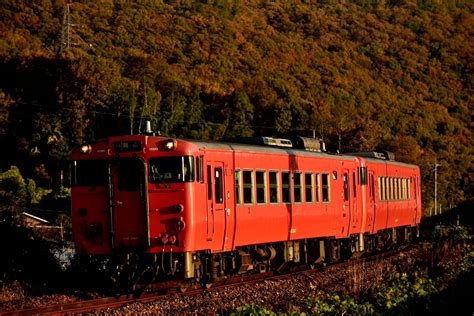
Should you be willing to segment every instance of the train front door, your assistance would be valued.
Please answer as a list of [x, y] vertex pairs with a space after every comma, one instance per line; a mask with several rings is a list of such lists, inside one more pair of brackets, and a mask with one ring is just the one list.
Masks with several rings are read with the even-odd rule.
[[144, 247], [148, 245], [148, 217], [146, 213], [147, 208], [146, 191], [146, 182], [145, 165], [143, 161], [137, 158], [131, 158], [127, 159], [121, 159], [111, 163], [109, 171], [109, 210], [111, 217], [112, 248], [123, 249], [140, 247]]
[[224, 162], [213, 162], [207, 164], [207, 194], [208, 199], [207, 202], [207, 239], [216, 243], [217, 249], [222, 250], [226, 247], [226, 240], [229, 240], [226, 236], [228, 221], [229, 209], [227, 208], [226, 185], [226, 176], [224, 166]]

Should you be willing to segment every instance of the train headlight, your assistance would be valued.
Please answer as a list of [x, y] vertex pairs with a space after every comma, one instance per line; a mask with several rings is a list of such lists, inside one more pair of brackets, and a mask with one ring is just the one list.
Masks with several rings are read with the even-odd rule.
[[176, 235], [171, 235], [169, 238], [169, 243], [173, 245], [174, 244], [176, 243], [177, 239]]
[[177, 213], [181, 213], [184, 209], [184, 206], [181, 204], [177, 204], [175, 207], [175, 209]]
[[162, 244], [167, 244], [169, 240], [169, 238], [168, 234], [164, 234], [161, 236], [161, 240]]
[[165, 141], [164, 148], [169, 151], [173, 151], [172, 150], [176, 149], [177, 145], [177, 141], [174, 139], [170, 139]]
[[80, 149], [79, 149], [82, 154], [87, 154], [91, 153], [92, 149], [91, 145], [87, 144], [84, 144], [80, 146]]

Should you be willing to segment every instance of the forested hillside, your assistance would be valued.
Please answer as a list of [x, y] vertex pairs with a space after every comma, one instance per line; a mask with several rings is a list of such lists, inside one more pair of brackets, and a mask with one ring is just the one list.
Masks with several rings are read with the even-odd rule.
[[144, 119], [152, 120], [153, 129], [167, 135], [200, 139], [216, 139], [233, 136], [301, 134], [312, 135], [312, 131], [342, 151], [385, 149], [393, 151], [399, 160], [420, 165], [423, 173], [425, 209], [433, 203], [434, 165], [438, 163], [438, 201], [445, 207], [473, 197], [473, 142], [472, 127], [474, 95], [474, 1], [430, 0], [281, 1], [153, 1], [70, 1], [68, 15], [66, 1], [52, 0], [17, 1], [2, 0], [0, 6], [0, 104], [1, 170], [17, 164], [24, 176], [35, 180], [38, 185], [47, 186], [58, 181], [69, 150], [79, 143], [111, 135], [135, 133], [144, 128]]

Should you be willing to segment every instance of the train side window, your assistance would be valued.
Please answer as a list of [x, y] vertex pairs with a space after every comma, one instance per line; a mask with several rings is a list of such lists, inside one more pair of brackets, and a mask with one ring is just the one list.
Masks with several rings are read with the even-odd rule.
[[108, 181], [108, 168], [106, 160], [80, 160], [72, 162], [71, 171], [72, 175], [71, 177], [73, 186], [103, 186], [107, 185]]
[[294, 200], [297, 204], [298, 203], [302, 202], [302, 188], [301, 183], [302, 177], [300, 172], [295, 172], [293, 176], [294, 186]]
[[395, 182], [393, 177], [390, 177], [390, 190], [391, 200], [394, 200], [395, 198]]
[[399, 179], [400, 183], [400, 199], [403, 200], [405, 199], [404, 192], [404, 178], [401, 178]]
[[240, 204], [242, 203], [241, 198], [241, 171], [239, 170], [235, 170], [235, 196], [236, 204]]
[[291, 203], [291, 193], [290, 188], [291, 174], [288, 172], [282, 172], [282, 199], [283, 203]]
[[348, 201], [349, 199], [349, 180], [348, 173], [345, 172], [343, 175], [343, 179], [344, 185], [343, 183], [344, 197], [344, 201]]
[[355, 199], [356, 197], [357, 188], [356, 177], [356, 173], [354, 172], [352, 173], [353, 177], [353, 195]]
[[394, 194], [394, 200], [398, 200], [398, 180], [397, 178], [393, 178], [393, 182]]
[[393, 186], [393, 198], [394, 200], [398, 200], [397, 184], [397, 178], [392, 178]]
[[407, 179], [407, 193], [408, 199], [411, 199], [411, 179]]
[[388, 181], [389, 195], [389, 200], [393, 200], [393, 179], [392, 177], [388, 177]]
[[269, 180], [270, 186], [269, 184], [270, 190], [270, 203], [278, 203], [279, 201], [279, 196], [278, 191], [279, 193], [278, 178], [278, 172], [274, 171], [270, 171], [269, 174]]
[[398, 185], [397, 178], [393, 178], [393, 198], [394, 200], [398, 200], [398, 188], [397, 183]]
[[359, 169], [360, 175], [359, 173], [360, 184], [363, 185], [367, 185], [368, 183], [368, 171], [367, 167], [362, 167]]
[[379, 196], [379, 200], [384, 200], [384, 195], [383, 184], [382, 177], [379, 176], [378, 179], [378, 188]]
[[370, 176], [370, 190], [372, 198], [375, 200], [375, 189], [374, 176], [372, 173]]
[[262, 204], [266, 203], [266, 189], [265, 182], [266, 184], [265, 177], [265, 171], [256, 171], [256, 192], [257, 202], [258, 204]]
[[401, 189], [400, 178], [396, 178], [397, 195], [397, 199], [400, 200], [401, 200]]
[[386, 188], [385, 186], [386, 192], [386, 200], [390, 200], [391, 199], [390, 192], [390, 179], [389, 177], [385, 177], [385, 184]]
[[215, 175], [215, 202], [218, 203], [223, 203], [223, 175], [222, 168], [218, 167], [217, 169], [216, 167], [214, 171]]
[[404, 179], [403, 180], [403, 197], [405, 200], [408, 199], [408, 191], [407, 187], [408, 179], [406, 178]]
[[196, 163], [197, 179], [200, 183], [204, 183], [204, 157], [202, 156], [197, 156], [196, 159]]
[[330, 185], [329, 178], [330, 180], [329, 174], [325, 173], [323, 173], [322, 176], [322, 201], [325, 202], [329, 202], [330, 200]]
[[387, 189], [387, 179], [386, 177], [382, 177], [382, 181], [383, 195], [382, 193], [383, 199], [384, 201], [388, 199], [387, 192], [388, 192]]
[[405, 180], [404, 178], [400, 178], [400, 199], [403, 200], [405, 199], [405, 192], [404, 190]]
[[313, 198], [313, 174], [311, 173], [305, 173], [305, 199], [307, 203], [312, 203], [314, 199]]
[[402, 180], [402, 191], [403, 199], [406, 200], [407, 198], [407, 180], [408, 179], [404, 178]]
[[315, 173], [315, 192], [316, 202], [319, 203], [320, 201], [320, 177], [319, 173]]
[[207, 165], [207, 186], [208, 200], [212, 200], [212, 169], [211, 165]]
[[253, 195], [253, 180], [252, 182], [253, 175], [253, 171], [248, 170], [244, 170], [243, 173], [243, 196], [244, 202], [245, 204], [249, 204], [253, 203], [254, 200]]

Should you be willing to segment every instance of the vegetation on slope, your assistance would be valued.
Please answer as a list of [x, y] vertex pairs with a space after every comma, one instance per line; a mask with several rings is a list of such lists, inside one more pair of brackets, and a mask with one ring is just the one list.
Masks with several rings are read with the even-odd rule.
[[0, 6], [0, 72], [0, 136], [2, 144], [2, 167], [4, 171], [14, 163], [40, 186], [60, 186], [60, 169], [67, 169], [64, 160], [73, 145], [111, 135], [135, 133], [144, 128], [144, 119], [152, 120], [153, 129], [170, 136], [210, 139], [240, 135], [282, 135], [287, 133], [312, 134], [312, 130], [342, 151], [385, 149], [395, 152], [397, 159], [420, 165], [423, 173], [425, 205], [429, 208], [433, 194], [434, 164], [438, 162], [438, 201], [445, 206], [472, 198], [473, 165], [472, 108], [474, 97], [473, 52], [474, 4], [470, 1], [399, 0], [375, 1], [309, 1], [278, 2], [225, 0], [207, 1], [77, 1], [69, 4], [69, 27], [64, 21], [65, 1], [53, 0], [18, 1], [4, 0]]

